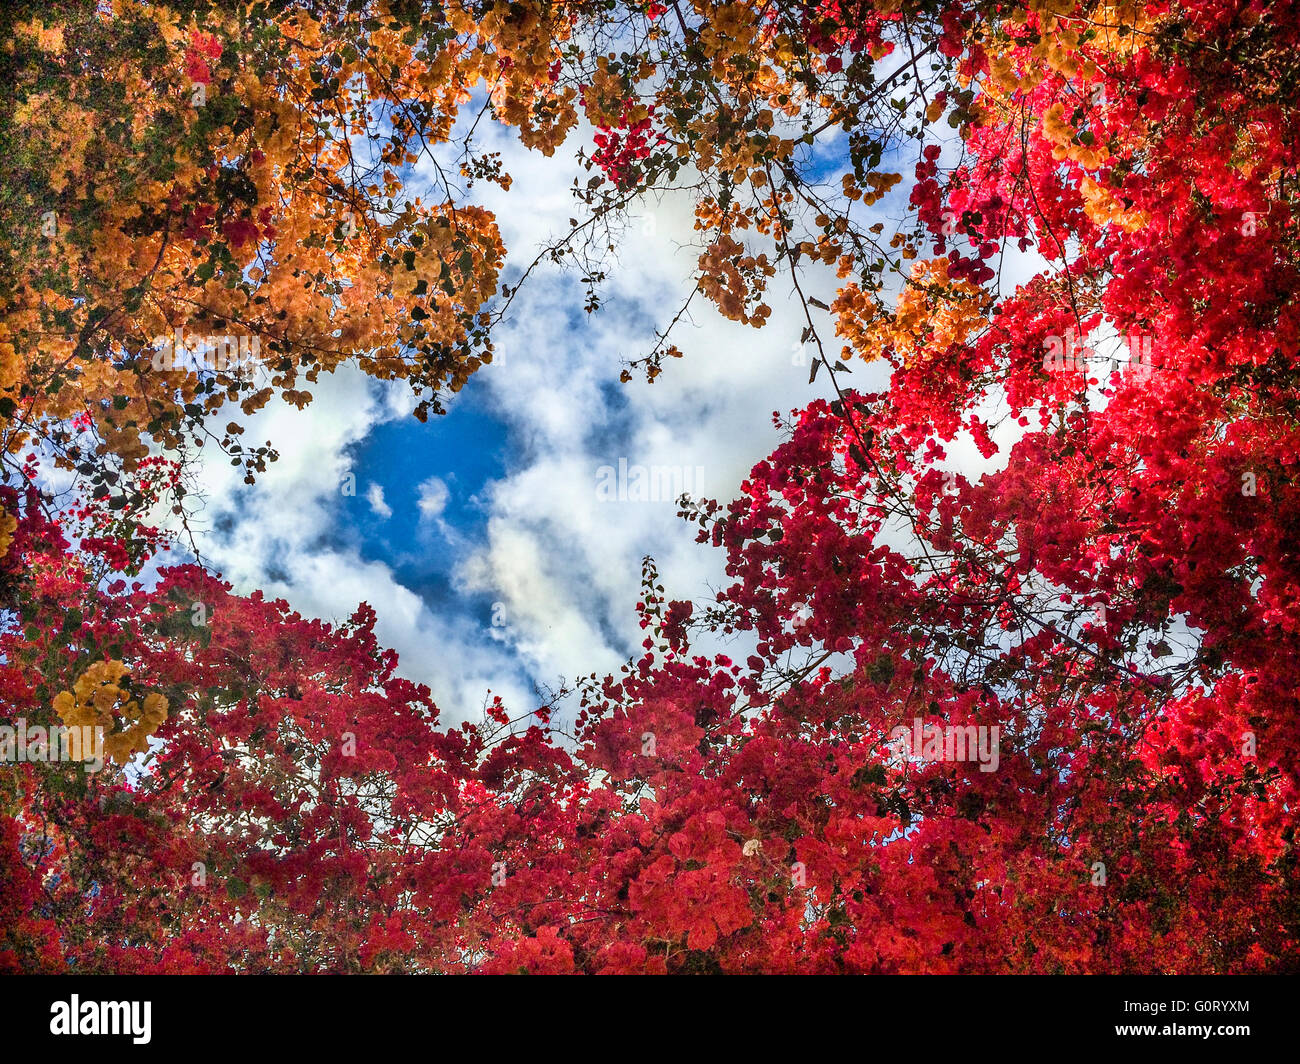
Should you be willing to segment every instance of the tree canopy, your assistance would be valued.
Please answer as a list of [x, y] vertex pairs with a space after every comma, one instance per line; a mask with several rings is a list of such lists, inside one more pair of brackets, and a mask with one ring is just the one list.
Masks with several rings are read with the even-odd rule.
[[[105, 770], [32, 757], [0, 765], [0, 971], [831, 972], [1276, 972], [1300, 968], [1294, 808], [1300, 799], [1300, 488], [1296, 189], [1300, 12], [1289, 0], [1030, 0], [792, 0], [188, 3], [11, 4], [0, 62], [0, 453], [0, 725], [102, 728]], [[169, 533], [148, 523], [160, 506], [187, 524], [187, 463], [213, 447], [253, 479], [275, 459], [274, 441], [245, 442], [242, 421], [275, 397], [305, 407], [315, 382], [344, 364], [409, 384], [426, 418], [493, 356], [492, 336], [519, 288], [501, 283], [507, 248], [474, 187], [512, 178], [474, 136], [480, 121], [507, 126], [529, 151], [577, 153], [587, 171], [569, 231], [542, 253], [585, 265], [590, 312], [600, 305], [599, 263], [637, 202], [671, 191], [694, 205], [699, 270], [624, 381], [642, 388], [688, 357], [672, 327], [697, 303], [752, 328], [770, 327], [772, 293], [794, 292], [812, 365], [836, 397], [804, 401], [733, 500], [686, 500], [681, 515], [726, 556], [729, 585], [705, 605], [672, 598], [647, 559], [639, 609], [645, 652], [616, 675], [584, 678], [574, 736], [550, 727], [551, 707], [492, 705], [483, 723], [444, 728], [427, 689], [399, 677], [365, 603], [345, 625], [325, 625], [191, 564], [139, 579]], [[932, 756], [897, 737], [926, 730], [994, 738], [997, 760]], [[976, 480], [952, 471], [949, 455], [963, 434], [998, 463]], [[704, 632], [754, 638], [746, 662], [694, 650]], [[439, 177], [432, 199], [408, 194], [409, 168], [423, 159]], [[911, 192], [896, 224], [869, 209], [899, 187]], [[884, 391], [854, 387], [860, 363], [888, 365]], [[69, 499], [42, 494], [44, 466], [74, 478]], [[1042, 268], [1012, 285], [1003, 268], [1029, 256]], [[831, 174], [817, 144], [838, 144]]]

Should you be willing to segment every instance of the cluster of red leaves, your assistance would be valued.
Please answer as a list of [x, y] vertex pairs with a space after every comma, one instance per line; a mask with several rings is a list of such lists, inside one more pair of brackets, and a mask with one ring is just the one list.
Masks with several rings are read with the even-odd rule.
[[189, 46], [186, 51], [185, 59], [187, 76], [192, 83], [210, 84], [211, 79], [210, 62], [220, 58], [223, 46], [215, 35], [196, 30], [191, 33]]
[[[836, 53], [843, 46], [855, 53], [874, 47], [892, 50], [893, 45], [884, 41], [884, 32], [898, 16], [882, 16], [868, 0], [820, 0], [819, 3], [805, 5], [799, 21], [805, 39], [810, 47], [824, 53]], [[833, 74], [841, 69], [839, 57], [833, 54], [827, 65]], [[781, 9], [774, 7], [767, 12], [766, 18], [773, 21], [780, 17]]]
[[597, 148], [592, 154], [592, 161], [618, 189], [625, 190], [634, 186], [640, 181], [642, 175], [638, 164], [649, 158], [652, 147], [665, 141], [663, 134], [653, 132], [654, 107], [650, 105], [645, 116], [634, 122], [629, 117], [634, 105], [628, 102], [623, 105], [617, 126], [600, 125], [592, 140]]

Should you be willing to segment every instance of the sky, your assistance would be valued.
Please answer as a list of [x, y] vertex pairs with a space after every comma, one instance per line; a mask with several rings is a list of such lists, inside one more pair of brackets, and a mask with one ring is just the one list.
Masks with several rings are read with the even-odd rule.
[[[669, 361], [657, 382], [618, 382], [626, 360], [643, 355], [689, 291], [697, 253], [690, 201], [669, 195], [632, 219], [602, 287], [603, 307], [587, 316], [578, 275], [547, 264], [530, 277], [496, 335], [497, 358], [448, 401], [448, 413], [422, 424], [411, 415], [415, 402], [401, 382], [376, 382], [349, 366], [322, 377], [302, 411], [276, 401], [247, 421], [246, 441], [271, 440], [281, 456], [251, 487], [217, 454], [194, 469], [203, 503], [196, 539], [205, 561], [244, 594], [258, 587], [305, 615], [342, 621], [363, 601], [375, 608], [379, 641], [399, 652], [399, 673], [430, 686], [447, 725], [480, 718], [488, 692], [499, 694], [515, 714], [534, 709], [568, 680], [617, 671], [644, 639], [635, 610], [644, 555], [654, 556], [669, 597], [704, 602], [726, 583], [722, 551], [695, 542], [696, 527], [678, 518], [672, 497], [644, 501], [608, 488], [620, 465], [678, 467], [691, 494], [730, 501], [749, 470], [780, 442], [772, 414], [785, 416], [831, 390], [825, 373], [812, 386], [799, 344], [803, 312], [779, 277], [770, 291], [771, 320], [760, 330], [725, 320], [706, 302], [673, 336], [686, 357]], [[506, 282], [577, 212], [569, 189], [578, 170], [572, 141], [549, 158], [522, 148], [509, 130], [480, 126], [478, 150], [499, 151], [514, 186], [477, 185], [470, 197], [495, 211], [508, 252]], [[857, 364], [845, 383], [866, 391], [887, 385], [887, 368]], [[883, 218], [900, 218], [909, 193], [906, 179], [877, 209]], [[432, 189], [431, 164], [422, 160], [407, 177], [411, 196]], [[831, 130], [816, 148], [829, 175], [843, 149]], [[958, 465], [978, 462], [974, 447], [958, 448]], [[828, 274], [817, 291], [827, 301], [836, 287]]]

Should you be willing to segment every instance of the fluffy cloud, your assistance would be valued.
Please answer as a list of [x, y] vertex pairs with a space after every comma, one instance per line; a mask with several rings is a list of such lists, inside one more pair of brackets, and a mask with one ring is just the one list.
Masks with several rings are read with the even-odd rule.
[[[684, 320], [675, 339], [684, 352], [654, 384], [617, 382], [625, 361], [644, 354], [690, 290], [696, 255], [693, 214], [686, 199], [669, 197], [630, 224], [607, 272], [603, 309], [585, 317], [577, 280], [549, 263], [529, 277], [498, 337], [502, 355], [451, 402], [481, 401], [508, 427], [511, 458], [502, 476], [483, 485], [474, 500], [481, 523], [470, 532], [448, 521], [448, 482], [432, 474], [411, 482], [420, 535], [377, 558], [348, 526], [340, 488], [350, 473], [348, 451], [382, 423], [408, 417], [413, 403], [399, 385], [379, 385], [348, 369], [322, 379], [306, 411], [274, 406], [255, 417], [245, 438], [275, 440], [282, 458], [250, 489], [227, 464], [216, 460], [200, 470], [208, 505], [202, 550], [242, 590], [262, 587], [310, 615], [343, 619], [364, 599], [377, 610], [379, 638], [400, 652], [402, 673], [429, 684], [449, 721], [478, 717], [487, 688], [502, 694], [517, 711], [537, 705], [537, 689], [588, 673], [615, 670], [643, 639], [633, 607], [639, 595], [642, 556], [654, 555], [670, 595], [701, 600], [725, 582], [720, 552], [695, 544], [693, 527], [678, 518], [673, 501], [638, 501], [628, 492], [611, 499], [599, 490], [601, 467], [677, 469], [693, 493], [731, 499], [753, 463], [765, 456], [780, 437], [772, 419], [830, 389], [825, 376], [812, 388], [799, 346], [803, 308], [773, 292], [771, 321], [760, 331], [721, 319], [707, 304]], [[573, 161], [524, 152], [509, 135], [488, 131], [484, 150], [499, 150], [515, 184], [509, 194], [475, 188], [497, 214], [516, 269], [532, 260], [538, 248], [567, 227]], [[450, 596], [429, 602], [395, 575], [403, 555], [422, 550], [448, 553]], [[391, 480], [387, 499], [377, 483], [365, 490], [371, 512], [387, 521], [398, 505]], [[883, 369], [857, 369], [850, 382], [865, 389], [883, 386]], [[480, 614], [490, 604], [491, 624]]]
[[[391, 391], [399, 385], [379, 385], [349, 367], [323, 377], [314, 388], [314, 402], [301, 411], [275, 401], [248, 421], [247, 438], [273, 440], [281, 456], [253, 486], [244, 485], [237, 471], [221, 460], [197, 464], [197, 490], [204, 499], [195, 534], [204, 560], [244, 593], [260, 587], [271, 597], [283, 597], [300, 613], [333, 621], [346, 620], [364, 600], [376, 609], [378, 639], [399, 652], [402, 674], [429, 684], [448, 722], [478, 718], [486, 691], [491, 687], [516, 705], [528, 706], [536, 696], [510, 653], [456, 616], [442, 617], [397, 579], [388, 563], [364, 558], [358, 542], [348, 534], [345, 500], [352, 480], [348, 450], [378, 424], [409, 414], [410, 406]], [[366, 500], [380, 517], [391, 511], [380, 491], [367, 490]]]
[[[685, 199], [668, 198], [628, 226], [607, 277], [599, 313], [574, 321], [582, 292], [571, 277], [556, 269], [530, 276], [500, 334], [507, 361], [483, 373], [490, 400], [522, 446], [522, 458], [483, 494], [489, 518], [485, 541], [472, 549], [457, 568], [457, 588], [466, 595], [491, 595], [509, 620], [510, 642], [532, 677], [574, 676], [615, 667], [638, 648], [643, 635], [632, 607], [639, 596], [642, 556], [654, 555], [670, 595], [703, 600], [724, 578], [720, 553], [695, 543], [695, 531], [658, 492], [646, 502], [625, 491], [612, 500], [600, 489], [602, 468], [659, 467], [697, 495], [731, 499], [749, 470], [779, 439], [771, 414], [784, 413], [830, 388], [826, 379], [809, 389], [807, 362], [798, 354], [802, 310], [792, 301], [776, 301], [769, 325], [758, 331], [724, 320], [706, 305], [675, 336], [687, 357], [672, 362], [655, 384], [617, 382], [625, 361], [643, 355], [686, 294], [695, 265], [693, 215]], [[498, 145], [515, 182], [509, 195], [495, 203], [508, 247], [535, 245], [561, 230], [573, 207], [562, 191], [571, 183], [564, 159], [523, 158], [503, 139]], [[546, 211], [511, 209], [518, 202], [548, 206]], [[857, 372], [879, 387], [879, 370]]]
[[445, 510], [449, 497], [449, 491], [444, 481], [435, 475], [418, 484], [417, 495], [417, 507], [422, 520], [432, 520], [441, 516]]
[[366, 498], [373, 513], [380, 518], [385, 520], [392, 516], [393, 510], [385, 503], [383, 487], [373, 482], [367, 487]]

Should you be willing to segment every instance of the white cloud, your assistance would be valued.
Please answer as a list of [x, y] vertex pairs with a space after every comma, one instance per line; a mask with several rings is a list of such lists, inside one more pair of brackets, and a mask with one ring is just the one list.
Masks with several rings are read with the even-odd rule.
[[[673, 502], [602, 501], [596, 489], [600, 466], [655, 465], [702, 469], [703, 493], [725, 501], [734, 497], [752, 465], [766, 456], [780, 438], [772, 419], [831, 391], [825, 373], [812, 387], [799, 348], [803, 309], [778, 289], [770, 293], [771, 320], [761, 331], [723, 320], [708, 304], [699, 304], [674, 337], [687, 357], [672, 361], [655, 384], [617, 382], [624, 361], [644, 354], [690, 290], [698, 238], [690, 202], [670, 196], [654, 206], [650, 224], [634, 218], [609, 269], [600, 313], [582, 316], [582, 292], [574, 277], [546, 263], [527, 281], [498, 337], [504, 358], [481, 370], [471, 388], [509, 428], [511, 460], [503, 475], [476, 493], [485, 524], [471, 535], [445, 521], [449, 486], [438, 476], [425, 477], [415, 489], [420, 517], [417, 551], [429, 526], [438, 527], [452, 562], [452, 600], [432, 607], [394, 575], [399, 558], [366, 558], [344, 535], [339, 483], [348, 470], [348, 450], [381, 422], [409, 416], [413, 403], [399, 383], [379, 385], [348, 369], [323, 379], [306, 411], [274, 406], [255, 417], [244, 439], [272, 438], [283, 457], [250, 489], [224, 461], [203, 467], [211, 527], [202, 548], [242, 591], [261, 586], [309, 615], [342, 619], [363, 599], [377, 610], [379, 639], [400, 652], [399, 672], [430, 685], [449, 722], [477, 717], [488, 687], [520, 712], [537, 704], [534, 687], [616, 668], [645, 638], [636, 618], [643, 555], [654, 555], [669, 595], [703, 600], [727, 582], [721, 552], [695, 543], [695, 527], [677, 518]], [[549, 159], [520, 149], [512, 134], [479, 130], [482, 150], [499, 150], [515, 184], [509, 194], [481, 185], [473, 193], [495, 211], [514, 266], [530, 263], [542, 241], [566, 230], [574, 165], [562, 152]], [[884, 386], [885, 367], [858, 368], [843, 383], [870, 391]], [[374, 513], [386, 518], [392, 510], [375, 484], [365, 495]], [[823, 299], [834, 290], [834, 277], [809, 278]], [[835, 351], [831, 321], [824, 313], [816, 323]], [[492, 625], [475, 617], [484, 602], [491, 603]]]
[[[478, 718], [485, 693], [490, 687], [516, 706], [531, 706], [536, 697], [512, 655], [458, 615], [441, 617], [396, 578], [387, 562], [366, 559], [344, 536], [346, 475], [352, 471], [347, 451], [378, 424], [402, 415], [403, 403], [391, 394], [400, 384], [377, 384], [350, 367], [322, 377], [314, 389], [314, 402], [301, 411], [275, 400], [248, 421], [245, 440], [271, 439], [281, 455], [251, 487], [218, 453], [196, 464], [197, 490], [205, 500], [195, 525], [202, 557], [244, 594], [260, 587], [271, 597], [281, 597], [302, 614], [332, 621], [345, 621], [363, 600], [375, 608], [377, 639], [400, 654], [400, 673], [430, 686], [446, 723]], [[368, 490], [365, 497], [372, 508], [383, 496]]]
[[373, 482], [367, 487], [366, 498], [374, 514], [385, 521], [392, 516], [393, 510], [386, 504], [382, 486]]
[[417, 505], [422, 521], [437, 519], [444, 513], [449, 497], [449, 492], [447, 486], [443, 480], [436, 476], [432, 476], [419, 484], [417, 490]]
[[[507, 362], [486, 368], [483, 378], [496, 411], [523, 449], [523, 458], [481, 494], [489, 518], [484, 543], [473, 545], [456, 570], [458, 591], [489, 596], [501, 604], [513, 647], [536, 680], [615, 669], [645, 638], [633, 608], [640, 594], [641, 558], [653, 554], [669, 595], [701, 600], [726, 583], [721, 552], [695, 543], [695, 527], [677, 518], [674, 502], [602, 501], [596, 490], [601, 466], [675, 466], [709, 497], [732, 499], [754, 463], [764, 458], [780, 439], [771, 419], [830, 391], [826, 375], [809, 388], [807, 362], [797, 358], [802, 309], [774, 291], [772, 319], [761, 331], [724, 320], [705, 303], [674, 337], [687, 357], [672, 361], [655, 384], [617, 382], [623, 360], [643, 355], [689, 291], [696, 258], [693, 212], [683, 197], [668, 197], [654, 207], [653, 225], [633, 221], [608, 272], [601, 311], [574, 321], [582, 296], [572, 277], [552, 268], [536, 272], [524, 286], [499, 337]], [[518, 250], [515, 261], [530, 262], [527, 245], [562, 230], [572, 211], [564, 159], [525, 156], [505, 139], [489, 147], [500, 150], [515, 182], [509, 195], [492, 197], [508, 247]], [[846, 379], [859, 387], [881, 387], [884, 371], [872, 368]]]

